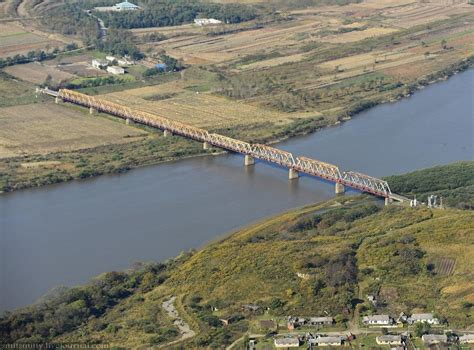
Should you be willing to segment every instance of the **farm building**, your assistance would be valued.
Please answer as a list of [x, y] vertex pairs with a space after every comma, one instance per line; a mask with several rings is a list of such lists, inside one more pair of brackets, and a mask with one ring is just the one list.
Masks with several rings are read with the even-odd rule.
[[120, 75], [125, 73], [125, 72], [124, 68], [117, 66], [111, 66], [107, 67], [107, 69], [108, 72], [116, 75]]
[[367, 325], [391, 325], [393, 322], [392, 318], [388, 315], [373, 315], [371, 316], [367, 316], [363, 317], [363, 323]]
[[107, 67], [108, 63], [108, 61], [99, 59], [93, 59], [92, 62], [92, 66], [97, 69], [101, 69]]
[[310, 317], [309, 320], [309, 324], [312, 325], [330, 325], [334, 323], [334, 319], [331, 317]]
[[297, 338], [290, 337], [287, 337], [283, 338], [275, 338], [274, 340], [274, 344], [276, 348], [284, 348], [295, 347], [299, 347], [300, 343], [299, 339]]
[[412, 324], [415, 323], [420, 322], [432, 324], [439, 324], [439, 320], [432, 315], [434, 314], [428, 313], [422, 313], [418, 314], [412, 314], [412, 316], [408, 318], [408, 323]]
[[422, 336], [422, 338], [423, 342], [428, 345], [433, 344], [446, 343], [447, 341], [447, 336], [444, 334], [440, 335], [436, 334], [426, 334]]
[[376, 339], [377, 344], [382, 345], [400, 345], [402, 344], [402, 340], [400, 335], [383, 335], [381, 336], [377, 336]]
[[474, 334], [466, 334], [464, 335], [459, 337], [459, 343], [462, 344], [474, 344]]
[[325, 346], [341, 346], [342, 344], [342, 339], [341, 337], [333, 336], [328, 336], [324, 337], [321, 337], [315, 338], [308, 340], [308, 344], [310, 345]]
[[197, 25], [201, 26], [205, 25], [218, 24], [222, 23], [222, 21], [212, 18], [201, 18], [197, 19], [194, 19], [194, 23]]

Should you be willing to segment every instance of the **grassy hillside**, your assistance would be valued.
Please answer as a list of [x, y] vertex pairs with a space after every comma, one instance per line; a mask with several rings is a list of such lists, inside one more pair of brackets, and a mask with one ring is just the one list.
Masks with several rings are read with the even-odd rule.
[[[175, 306], [181, 316], [198, 334], [182, 343], [184, 348], [222, 348], [247, 332], [264, 333], [269, 330], [261, 329], [258, 320], [274, 318], [281, 321], [288, 315], [319, 316], [327, 314], [334, 316], [337, 322], [335, 329], [354, 329], [353, 317], [374, 313], [388, 313], [396, 317], [401, 312], [432, 311], [452, 329], [474, 328], [474, 273], [471, 264], [474, 255], [473, 212], [459, 209], [434, 210], [422, 207], [410, 208], [395, 206], [384, 207], [374, 198], [362, 197], [344, 197], [291, 211], [246, 228], [197, 252], [189, 252], [167, 262], [140, 266], [129, 272], [109, 273], [99, 277], [86, 286], [72, 289], [42, 303], [4, 316], [0, 321], [0, 338], [9, 341], [64, 341], [109, 343], [122, 346], [137, 346], [149, 344], [165, 344], [180, 337], [178, 330], [161, 306], [164, 301], [176, 295]], [[257, 312], [243, 311], [242, 304], [257, 304], [262, 308]], [[378, 301], [376, 308], [366, 300], [368, 294], [376, 294]], [[220, 321], [221, 317], [234, 321], [226, 327]], [[417, 176], [418, 181], [426, 181], [427, 177]], [[404, 175], [407, 181], [414, 176]]]

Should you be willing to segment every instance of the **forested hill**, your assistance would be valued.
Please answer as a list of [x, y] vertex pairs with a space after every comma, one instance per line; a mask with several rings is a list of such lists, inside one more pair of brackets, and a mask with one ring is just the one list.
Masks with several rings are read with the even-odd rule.
[[[96, 278], [87, 285], [68, 290], [37, 305], [7, 314], [0, 320], [0, 339], [9, 342], [96, 342], [123, 346], [162, 345], [179, 338], [179, 331], [162, 307], [162, 303], [176, 295], [175, 307], [180, 315], [197, 333], [182, 344], [183, 348], [223, 348], [248, 331], [261, 333], [258, 320], [292, 315], [317, 316], [329, 314], [335, 318], [338, 329], [346, 329], [355, 315], [386, 313], [397, 316], [402, 312], [432, 312], [452, 329], [466, 329], [473, 326], [474, 308], [474, 289], [472, 265], [474, 242], [472, 227], [474, 212], [469, 210], [449, 209], [408, 208], [395, 205], [384, 207], [380, 201], [368, 196], [341, 196], [334, 200], [297, 209], [253, 225], [200, 250], [182, 254], [177, 258], [161, 263], [144, 264], [126, 272], [110, 272]], [[428, 187], [422, 183], [435, 180], [421, 173], [431, 174], [431, 169], [395, 178], [400, 183], [410, 183], [410, 191], [421, 196]], [[454, 193], [467, 184], [464, 180], [456, 181], [456, 177], [466, 173], [455, 171], [447, 181], [452, 184]], [[438, 168], [439, 174], [459, 166], [472, 168], [473, 162]], [[260, 311], [253, 312], [241, 309], [244, 304], [258, 305]], [[365, 298], [368, 294], [376, 295], [378, 302], [376, 307]], [[232, 322], [226, 326], [219, 319], [228, 319]], [[450, 189], [443, 189], [445, 197], [449, 197]]]

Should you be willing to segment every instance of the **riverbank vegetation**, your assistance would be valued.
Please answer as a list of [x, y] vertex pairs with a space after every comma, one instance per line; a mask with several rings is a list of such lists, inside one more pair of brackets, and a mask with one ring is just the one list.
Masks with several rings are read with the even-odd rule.
[[[160, 305], [172, 295], [178, 296], [174, 306], [198, 334], [181, 345], [187, 348], [223, 348], [247, 332], [261, 333], [259, 320], [272, 319], [285, 328], [285, 315], [314, 316], [330, 315], [336, 319], [335, 329], [350, 330], [351, 320], [355, 315], [386, 313], [396, 316], [401, 312], [432, 312], [451, 329], [465, 329], [472, 326], [474, 286], [470, 277], [471, 269], [470, 258], [474, 252], [474, 246], [470, 232], [474, 215], [471, 210], [410, 208], [393, 205], [386, 207], [371, 197], [344, 197], [294, 210], [253, 225], [198, 251], [191, 251], [163, 263], [139, 264], [124, 272], [110, 272], [98, 277], [85, 286], [77, 287], [44, 298], [36, 305], [5, 314], [0, 320], [0, 337], [9, 342], [72, 342], [105, 343], [120, 346], [162, 345], [179, 337], [179, 333]], [[411, 193], [421, 196], [432, 183], [429, 177], [417, 173], [397, 176], [398, 183], [408, 183]], [[443, 167], [424, 170], [425, 174], [435, 171], [445, 173], [466, 165], [462, 163]], [[465, 172], [453, 172], [451, 183], [464, 183]], [[376, 306], [365, 299], [368, 294], [376, 296]], [[259, 307], [254, 311], [242, 308], [245, 303]], [[455, 191], [447, 188], [446, 196]], [[220, 319], [230, 320], [226, 326]]]

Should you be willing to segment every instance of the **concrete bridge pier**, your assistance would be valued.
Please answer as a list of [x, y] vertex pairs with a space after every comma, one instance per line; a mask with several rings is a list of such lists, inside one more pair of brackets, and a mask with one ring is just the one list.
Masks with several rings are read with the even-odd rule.
[[255, 163], [255, 159], [252, 157], [248, 155], [245, 155], [244, 164], [246, 166], [254, 165]]
[[386, 206], [390, 205], [393, 201], [394, 200], [388, 197], [385, 197], [385, 206]]
[[289, 171], [289, 172], [288, 176], [289, 180], [297, 179], [299, 176], [299, 172], [294, 169], [290, 168]]
[[335, 185], [335, 193], [338, 194], [343, 194], [345, 191], [345, 186], [343, 184], [337, 183]]
[[172, 132], [171, 132], [168, 130], [164, 130], [164, 134], [163, 132], [164, 137], [169, 137], [173, 136]]
[[127, 126], [128, 125], [132, 125], [133, 123], [133, 122], [130, 118], [126, 118], [125, 122]]
[[60, 97], [56, 96], [55, 99], [55, 103], [58, 104], [63, 101], [62, 100]]
[[89, 114], [92, 115], [96, 113], [98, 111], [92, 107], [90, 107], [89, 110]]
[[210, 145], [208, 142], [204, 142], [203, 145], [203, 150], [207, 150], [210, 149], [211, 146]]

